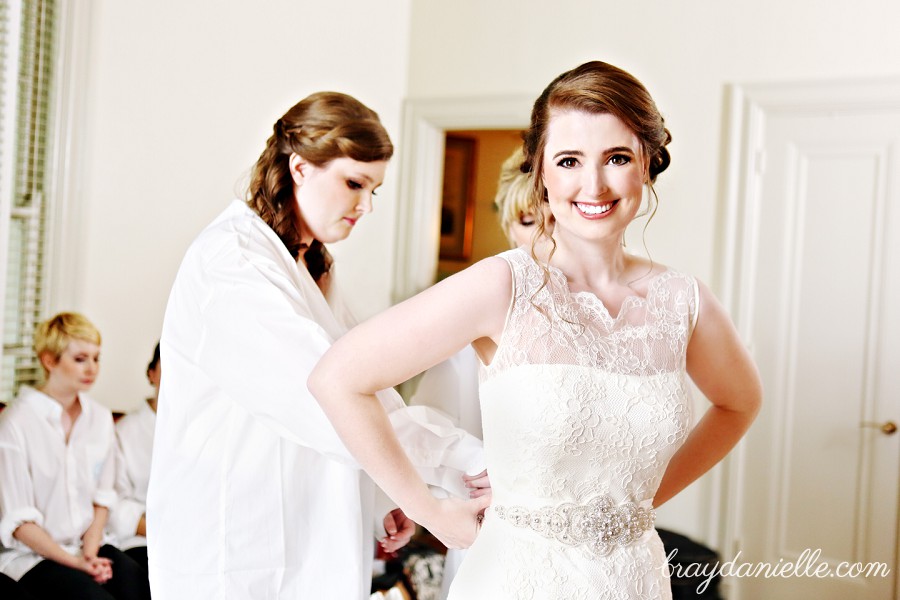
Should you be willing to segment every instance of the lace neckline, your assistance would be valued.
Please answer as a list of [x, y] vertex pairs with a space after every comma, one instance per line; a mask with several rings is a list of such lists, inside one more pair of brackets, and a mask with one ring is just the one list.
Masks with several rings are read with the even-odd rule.
[[[572, 291], [565, 273], [559, 268], [548, 263], [546, 266], [567, 297], [572, 299], [583, 298], [596, 307], [600, 315], [609, 323], [615, 324], [619, 322], [624, 314], [633, 308], [647, 306], [649, 299], [657, 290], [661, 278], [671, 270], [667, 268], [651, 276], [647, 284], [647, 291], [645, 297], [635, 293], [628, 295], [624, 298], [617, 314], [613, 316], [603, 300], [593, 292], [589, 290]], [[541, 266], [530, 255], [528, 256], [536, 265]]]

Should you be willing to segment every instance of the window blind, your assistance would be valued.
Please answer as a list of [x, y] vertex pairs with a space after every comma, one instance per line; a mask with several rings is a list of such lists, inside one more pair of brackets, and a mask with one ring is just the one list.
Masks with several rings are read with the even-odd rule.
[[0, 152], [5, 180], [0, 187], [5, 246], [5, 257], [1, 281], [3, 287], [2, 360], [0, 375], [0, 402], [7, 402], [13, 398], [21, 384], [36, 384], [42, 375], [39, 363], [32, 350], [33, 330], [43, 315], [47, 220], [49, 212], [46, 191], [48, 178], [51, 136], [50, 119], [54, 77], [57, 0], [0, 0], [0, 31], [2, 35], [0, 54], [3, 75], [0, 110]]

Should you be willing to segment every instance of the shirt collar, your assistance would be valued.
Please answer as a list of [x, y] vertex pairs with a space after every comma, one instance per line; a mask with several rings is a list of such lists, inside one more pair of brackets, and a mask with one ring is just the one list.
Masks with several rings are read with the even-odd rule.
[[[29, 386], [21, 386], [18, 400], [24, 403], [41, 416], [49, 421], [57, 423], [60, 421], [63, 409], [60, 403], [46, 394], [36, 389]], [[89, 404], [85, 399], [83, 395], [79, 394], [78, 399], [81, 404], [81, 414], [84, 415], [89, 411]]]

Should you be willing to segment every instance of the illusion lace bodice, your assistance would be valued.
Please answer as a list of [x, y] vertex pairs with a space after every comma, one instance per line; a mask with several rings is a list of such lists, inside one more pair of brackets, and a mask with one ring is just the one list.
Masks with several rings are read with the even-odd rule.
[[[505, 328], [491, 365], [482, 368], [480, 389], [486, 461], [491, 477], [494, 509], [488, 511], [483, 527], [451, 590], [451, 598], [578, 598], [655, 599], [669, 597], [662, 546], [652, 528], [637, 540], [621, 546], [575, 544], [568, 534], [576, 524], [565, 522], [570, 508], [606, 503], [631, 510], [648, 509], [669, 460], [687, 436], [691, 424], [689, 382], [685, 370], [686, 347], [697, 315], [697, 285], [694, 278], [669, 269], [651, 277], [645, 297], [628, 296], [615, 318], [592, 292], [570, 292], [563, 272], [549, 266], [549, 281], [545, 281], [545, 270], [522, 249], [501, 253], [513, 272], [513, 297]], [[511, 510], [532, 516], [544, 514], [559, 520], [557, 535], [541, 534], [537, 525], [517, 527], [507, 517]], [[487, 562], [477, 566], [478, 554]]]

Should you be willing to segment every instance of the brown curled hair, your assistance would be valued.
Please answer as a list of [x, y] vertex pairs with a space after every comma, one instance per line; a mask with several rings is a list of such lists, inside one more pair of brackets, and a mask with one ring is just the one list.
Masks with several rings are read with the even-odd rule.
[[266, 142], [266, 146], [253, 168], [250, 180], [247, 203], [277, 234], [295, 260], [303, 253], [307, 268], [317, 282], [330, 268], [333, 260], [324, 245], [316, 239], [308, 247], [302, 242], [299, 228], [300, 216], [294, 194], [294, 185], [289, 166], [290, 156], [295, 153], [311, 164], [320, 167], [337, 158], [345, 157], [364, 162], [389, 160], [393, 154], [393, 145], [376, 113], [351, 96], [336, 92], [317, 92], [302, 100], [288, 110], [273, 126], [273, 133]]

